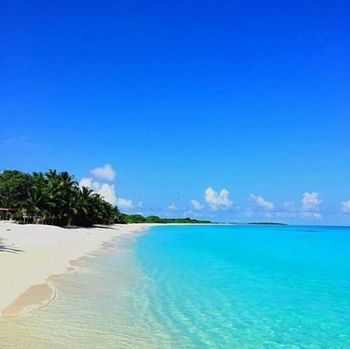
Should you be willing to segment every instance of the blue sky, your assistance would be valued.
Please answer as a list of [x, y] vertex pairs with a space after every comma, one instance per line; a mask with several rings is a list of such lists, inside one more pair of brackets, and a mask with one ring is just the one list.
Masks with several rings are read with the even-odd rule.
[[[79, 180], [84, 177], [98, 190], [116, 190], [117, 201], [129, 211], [181, 216], [186, 215], [229, 221], [270, 220], [304, 224], [350, 224], [350, 136], [350, 65], [350, 5], [345, 1], [103, 1], [29, 1], [11, 1], [2, 5], [0, 20], [1, 35], [0, 82], [0, 169], [14, 168], [26, 171], [43, 171], [49, 168], [71, 171]], [[103, 170], [109, 169], [109, 163], [117, 175], [106, 179]], [[101, 172], [90, 172], [101, 166]]]

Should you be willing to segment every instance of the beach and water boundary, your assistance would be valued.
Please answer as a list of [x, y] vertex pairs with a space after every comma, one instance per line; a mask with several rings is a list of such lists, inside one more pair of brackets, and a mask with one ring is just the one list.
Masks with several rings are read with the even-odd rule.
[[93, 252], [78, 260], [75, 271], [56, 278], [59, 293], [56, 300], [48, 306], [23, 316], [1, 318], [0, 340], [11, 347], [11, 337], [35, 348], [72, 346], [79, 348], [108, 347], [125, 348], [294, 348], [346, 348], [349, 343], [349, 330], [346, 325], [349, 319], [349, 229], [325, 227], [187, 226], [158, 226], [149, 230], [147, 234], [132, 235], [133, 239], [124, 239], [119, 236], [110, 240], [104, 249]]
[[54, 300], [57, 292], [53, 281], [55, 277], [74, 270], [74, 265], [78, 259], [90, 253], [103, 248], [115, 238], [130, 238], [132, 234], [139, 233], [147, 229], [147, 225], [124, 225], [104, 226], [89, 228], [78, 228], [66, 229], [54, 226], [29, 224], [25, 225], [2, 223], [0, 227], [1, 250], [0, 259], [0, 272], [2, 283], [0, 294], [0, 314], [7, 316], [29, 311], [34, 307], [41, 307]]

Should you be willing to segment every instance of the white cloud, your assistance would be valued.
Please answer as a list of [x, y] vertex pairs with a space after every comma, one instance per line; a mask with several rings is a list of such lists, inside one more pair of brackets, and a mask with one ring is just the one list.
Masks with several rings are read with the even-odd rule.
[[301, 201], [301, 207], [303, 211], [310, 211], [318, 209], [318, 208], [322, 202], [321, 197], [320, 199], [320, 194], [315, 192], [305, 192]]
[[225, 188], [223, 189], [219, 192], [217, 192], [210, 187], [208, 187], [205, 191], [205, 200], [209, 205], [212, 209], [216, 210], [221, 209], [225, 209], [230, 207], [234, 204], [233, 203], [229, 198], [229, 191]]
[[87, 187], [97, 192], [101, 189], [102, 184], [99, 182], [94, 180], [93, 178], [89, 177], [84, 177], [80, 180], [79, 185], [81, 187]]
[[191, 203], [192, 207], [197, 210], [199, 210], [203, 209], [204, 206], [198, 201], [193, 199], [192, 198]]
[[124, 198], [117, 198], [116, 200], [116, 204], [118, 208], [123, 209], [132, 209], [134, 206], [132, 200]]
[[106, 201], [113, 205], [116, 205], [117, 200], [115, 192], [115, 188], [114, 184], [105, 183], [101, 183], [97, 181], [93, 180], [93, 178], [89, 177], [83, 177], [79, 183], [80, 188], [81, 187], [87, 187], [91, 189], [102, 196]]
[[[266, 217], [273, 218], [297, 218], [320, 219], [323, 217], [320, 211], [320, 207], [322, 200], [319, 193], [313, 192], [305, 192], [302, 197], [300, 206], [296, 205], [294, 202], [290, 201], [283, 202], [281, 206], [276, 208], [274, 203], [264, 198], [260, 195], [251, 194], [250, 199], [256, 206], [247, 210], [246, 215], [249, 216], [253, 216], [257, 214], [262, 215]], [[256, 209], [260, 209], [260, 211], [256, 211]]]
[[341, 207], [342, 205], [342, 211], [345, 213], [350, 213], [350, 200], [349, 200], [342, 202]]
[[277, 216], [283, 218], [302, 218], [321, 219], [323, 214], [319, 212], [319, 206], [321, 205], [322, 201], [319, 193], [309, 192], [305, 192], [302, 197], [300, 207], [293, 202], [289, 201], [284, 202], [279, 212], [277, 212]]
[[114, 170], [110, 164], [105, 164], [105, 165], [101, 167], [97, 167], [91, 170], [90, 172], [93, 177], [98, 179], [103, 180], [110, 182], [114, 181], [116, 174], [115, 170]]
[[177, 210], [178, 208], [176, 204], [175, 203], [171, 203], [168, 207], [168, 209], [173, 210]]
[[[106, 201], [119, 208], [128, 210], [134, 208], [135, 206], [131, 199], [117, 197], [116, 194], [115, 185], [112, 183], [115, 179], [116, 173], [110, 164], [103, 165], [105, 166], [95, 168], [90, 171], [92, 177], [83, 177], [79, 183], [80, 188], [84, 186], [91, 188], [95, 192], [101, 195]], [[136, 207], [143, 207], [143, 202], [139, 201], [136, 205]]]
[[260, 195], [250, 194], [250, 200], [259, 208], [263, 210], [269, 211], [273, 210], [274, 206], [274, 204], [270, 201], [267, 200]]
[[320, 219], [322, 218], [322, 214], [318, 212], [320, 206], [322, 202], [322, 199], [320, 198], [320, 194], [316, 192], [305, 192], [303, 195], [301, 202], [301, 210], [300, 214], [302, 217]]
[[117, 198], [115, 192], [115, 186], [111, 184], [105, 183], [103, 183], [97, 191], [106, 201], [113, 205], [116, 205], [117, 203]]
[[80, 180], [79, 185], [81, 188], [84, 187], [92, 188], [93, 183], [93, 179], [89, 177], [84, 177]]

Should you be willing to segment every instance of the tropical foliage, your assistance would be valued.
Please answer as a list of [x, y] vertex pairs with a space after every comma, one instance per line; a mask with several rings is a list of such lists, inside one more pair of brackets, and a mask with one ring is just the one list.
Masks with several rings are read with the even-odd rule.
[[121, 218], [123, 222], [128, 223], [161, 223], [165, 224], [170, 223], [182, 223], [186, 224], [197, 223], [211, 223], [210, 221], [206, 220], [199, 220], [188, 218], [162, 218], [158, 216], [152, 215], [145, 217], [139, 214], [132, 215], [122, 214], [121, 213]]
[[0, 207], [4, 208], [11, 209], [11, 214], [17, 221], [25, 223], [38, 223], [62, 226], [91, 226], [95, 224], [134, 223], [208, 223], [211, 221], [206, 221], [187, 218], [163, 218], [153, 215], [146, 217], [139, 214], [124, 214], [107, 202], [98, 194], [89, 188], [85, 187], [80, 188], [74, 177], [67, 172], [58, 172], [55, 170], [50, 170], [46, 173], [36, 172], [31, 174], [22, 172], [15, 170], [7, 170], [0, 173]]
[[117, 222], [121, 222], [121, 215], [118, 209], [107, 202], [98, 194], [86, 187], [80, 188], [74, 177], [67, 172], [61, 172], [59, 173], [55, 170], [50, 170], [46, 173], [36, 173], [30, 174], [17, 171], [8, 170], [0, 173], [0, 207], [2, 207], [14, 209], [13, 213], [13, 217], [20, 221], [28, 223], [42, 223], [63, 226], [77, 225], [82, 226], [90, 226], [94, 224], [111, 224]]

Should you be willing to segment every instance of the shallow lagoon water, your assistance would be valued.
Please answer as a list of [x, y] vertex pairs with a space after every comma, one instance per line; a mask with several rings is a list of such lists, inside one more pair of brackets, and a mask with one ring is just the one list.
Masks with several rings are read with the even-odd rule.
[[48, 306], [25, 315], [0, 320], [0, 348], [205, 348], [350, 348], [350, 228], [275, 226], [228, 226], [161, 226], [152, 228], [147, 233], [131, 239], [120, 238], [104, 250], [78, 260], [78, 270], [52, 280], [58, 289], [57, 299]]

